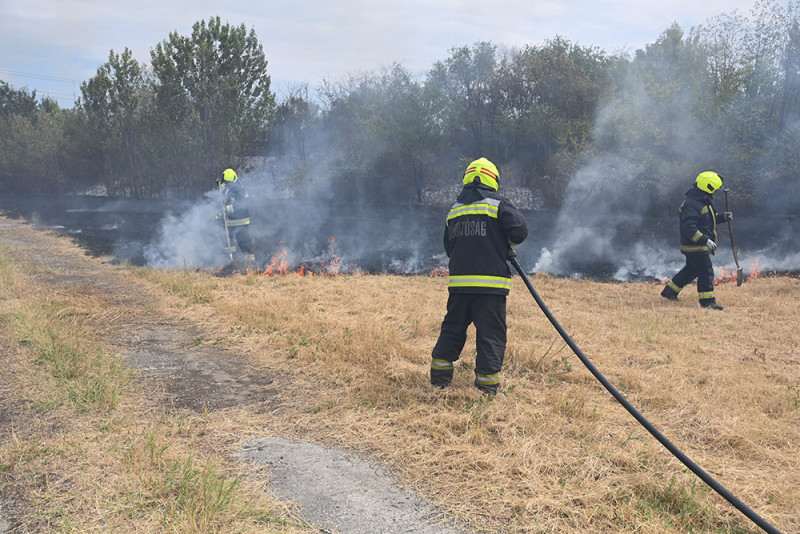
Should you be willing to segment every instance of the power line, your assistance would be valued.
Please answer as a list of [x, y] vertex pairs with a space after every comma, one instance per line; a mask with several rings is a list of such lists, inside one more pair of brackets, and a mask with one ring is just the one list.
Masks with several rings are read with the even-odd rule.
[[63, 77], [53, 76], [0, 68], [0, 75], [6, 74], [15, 77], [22, 77], [40, 80], [62, 84], [68, 84], [72, 86], [73, 92], [69, 94], [56, 90], [57, 91], [39, 88], [33, 89], [40, 99], [44, 97], [63, 102], [75, 103], [76, 95], [75, 90], [78, 84], [77, 80]]
[[51, 98], [56, 97], [74, 99], [76, 94], [70, 94], [60, 93], [44, 90], [40, 90], [36, 89], [37, 96], [46, 96]]
[[4, 69], [0, 69], [0, 73], [11, 74], [17, 76], [32, 78], [63, 83], [75, 84], [77, 80], [67, 78], [23, 72], [19, 71]]

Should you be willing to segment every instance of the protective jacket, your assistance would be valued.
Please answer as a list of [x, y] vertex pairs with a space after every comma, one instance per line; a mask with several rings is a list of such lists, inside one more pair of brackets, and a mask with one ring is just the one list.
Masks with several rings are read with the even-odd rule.
[[528, 234], [527, 222], [523, 214], [506, 198], [489, 187], [480, 183], [474, 182], [464, 186], [448, 214], [444, 234], [444, 247], [449, 259], [449, 291], [453, 293], [480, 293], [508, 295], [511, 282], [511, 273], [507, 261], [507, 256], [511, 246], [515, 246], [523, 242]]
[[717, 241], [717, 223], [726, 222], [724, 213], [717, 214], [714, 209], [711, 195], [695, 186], [686, 193], [686, 197], [679, 208], [680, 218], [680, 250], [685, 253], [710, 252], [706, 243], [710, 240]]
[[227, 220], [227, 227], [250, 225], [248, 202], [248, 195], [244, 188], [236, 182], [227, 182], [222, 190], [223, 194], [223, 206]]

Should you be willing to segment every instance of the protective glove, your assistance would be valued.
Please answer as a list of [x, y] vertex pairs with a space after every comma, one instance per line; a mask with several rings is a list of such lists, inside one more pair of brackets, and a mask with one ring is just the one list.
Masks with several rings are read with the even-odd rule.
[[716, 251], [717, 247], [717, 245], [713, 240], [709, 239], [706, 244], [706, 245], [711, 253], [713, 253]]
[[733, 219], [733, 215], [732, 212], [726, 211], [727, 212], [723, 212], [724, 217], [726, 222], [731, 220]]

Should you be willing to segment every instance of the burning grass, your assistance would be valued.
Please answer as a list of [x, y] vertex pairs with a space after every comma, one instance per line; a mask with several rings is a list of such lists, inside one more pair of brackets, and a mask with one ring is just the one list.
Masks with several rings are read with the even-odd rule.
[[[140, 282], [164, 298], [152, 305], [191, 322], [203, 333], [196, 342], [243, 351], [260, 373], [294, 377], [278, 386], [289, 400], [277, 411], [251, 405], [199, 415], [155, 413], [122, 379], [114, 405], [104, 401], [86, 412], [59, 399], [59, 407], [43, 408], [40, 425], [65, 429], [54, 435], [43, 430], [4, 441], [0, 470], [30, 476], [42, 488], [33, 505], [65, 532], [83, 517], [98, 531], [96, 509], [119, 511], [102, 515], [121, 532], [140, 524], [159, 530], [246, 531], [259, 516], [272, 517], [279, 505], [264, 501], [246, 469], [229, 461], [250, 438], [268, 435], [307, 439], [368, 454], [392, 466], [401, 481], [484, 533], [575, 532], [757, 532], [757, 528], [674, 459], [599, 385], [554, 331], [517, 276], [508, 302], [509, 344], [499, 395], [487, 399], [473, 388], [474, 338], [471, 334], [451, 387], [441, 392], [428, 386], [429, 353], [436, 339], [447, 299], [446, 277], [350, 274], [331, 276], [264, 275], [254, 272], [220, 279], [204, 272], [132, 270]], [[741, 287], [726, 282], [715, 289], [724, 312], [700, 309], [693, 286], [681, 292], [681, 302], [669, 302], [659, 296], [660, 287], [641, 283], [596, 283], [536, 275], [531, 280], [557, 318], [595, 365], [654, 425], [724, 486], [783, 532], [800, 532], [800, 473], [796, 460], [800, 429], [800, 280], [790, 277], [751, 278]], [[7, 254], [0, 254], [0, 282], [4, 287], [2, 331], [9, 335], [8, 307], [28, 298], [19, 288], [30, 282]], [[79, 294], [62, 295], [61, 314], [77, 330], [84, 321], [114, 322], [101, 304]], [[25, 384], [40, 383], [44, 369], [27, 370], [25, 358], [37, 358], [23, 342], [10, 372], [18, 394]], [[180, 510], [214, 510], [214, 502], [230, 503], [201, 528], [190, 525], [199, 517]], [[227, 495], [233, 496], [201, 506], [190, 501], [199, 494]], [[216, 492], [187, 484], [210, 480]], [[262, 503], [261, 515], [253, 514], [247, 503]], [[22, 323], [31, 325], [45, 315], [35, 313]]]

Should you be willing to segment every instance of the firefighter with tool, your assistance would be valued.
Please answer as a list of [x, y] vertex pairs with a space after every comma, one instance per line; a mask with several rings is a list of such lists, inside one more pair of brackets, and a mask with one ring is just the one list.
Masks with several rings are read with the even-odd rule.
[[233, 169], [229, 168], [224, 170], [221, 177], [216, 181], [222, 192], [223, 198], [222, 202], [223, 210], [214, 219], [224, 222], [228, 244], [226, 248], [232, 259], [237, 245], [243, 256], [244, 261], [249, 265], [253, 264], [255, 259], [253, 247], [249, 232], [249, 224], [250, 224], [247, 192], [238, 181], [238, 175]]
[[700, 305], [705, 308], [722, 311], [723, 307], [716, 303], [713, 281], [714, 273], [711, 258], [717, 248], [717, 224], [733, 219], [732, 212], [716, 213], [713, 206], [713, 193], [722, 188], [723, 180], [716, 172], [706, 171], [699, 174], [695, 182], [695, 186], [686, 193], [686, 197], [679, 208], [680, 248], [686, 259], [686, 264], [666, 285], [660, 295], [670, 300], [678, 300], [678, 294], [686, 285], [697, 279], [697, 288]]
[[439, 337], [432, 351], [430, 379], [432, 385], [441, 388], [447, 387], [453, 378], [454, 362], [458, 360], [465, 343], [469, 324], [475, 324], [476, 333], [475, 387], [487, 394], [495, 394], [499, 386], [499, 377], [505, 354], [507, 335], [506, 312], [506, 300], [511, 284], [511, 273], [507, 261], [511, 247], [522, 243], [528, 235], [528, 226], [524, 215], [505, 197], [498, 192], [500, 178], [496, 166], [484, 157], [469, 163], [463, 179], [463, 188], [447, 215], [444, 233], [444, 249], [449, 258], [449, 277], [447, 311], [442, 323]]

